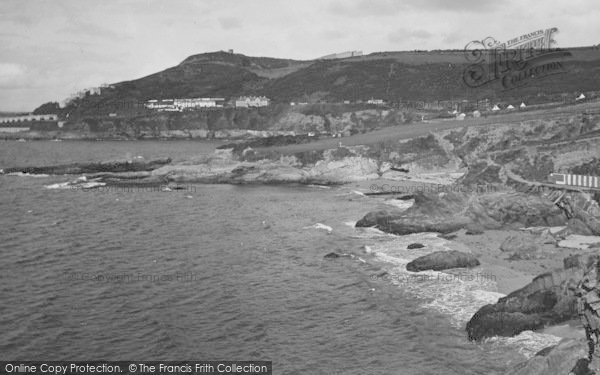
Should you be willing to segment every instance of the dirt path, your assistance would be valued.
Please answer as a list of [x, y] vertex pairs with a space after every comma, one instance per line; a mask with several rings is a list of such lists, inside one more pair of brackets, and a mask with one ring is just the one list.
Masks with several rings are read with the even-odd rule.
[[258, 151], [273, 151], [285, 154], [330, 149], [337, 147], [340, 141], [344, 146], [367, 145], [387, 141], [393, 141], [403, 139], [408, 139], [426, 135], [430, 132], [466, 127], [479, 126], [489, 126], [497, 124], [517, 124], [521, 122], [543, 118], [554, 117], [566, 114], [576, 114], [591, 110], [600, 110], [600, 102], [588, 102], [570, 106], [521, 112], [516, 112], [494, 115], [487, 118], [471, 118], [463, 120], [435, 120], [405, 125], [389, 127], [363, 134], [359, 134], [342, 138], [330, 138], [320, 139], [314, 142], [303, 144], [257, 148]]

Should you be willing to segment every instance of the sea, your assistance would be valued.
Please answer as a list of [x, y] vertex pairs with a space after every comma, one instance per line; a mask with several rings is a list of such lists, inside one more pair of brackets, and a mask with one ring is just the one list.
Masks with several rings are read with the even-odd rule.
[[[52, 188], [79, 176], [0, 175], [0, 353], [3, 360], [178, 360], [185, 361], [234, 360], [273, 361], [273, 374], [422, 374], [499, 374], [559, 339], [553, 336], [525, 332], [514, 338], [493, 338], [477, 344], [468, 341], [464, 326], [478, 308], [500, 298], [493, 275], [481, 274], [476, 269], [455, 273], [432, 272], [408, 273], [404, 266], [412, 259], [436, 250], [452, 249], [454, 245], [432, 233], [396, 237], [373, 229], [355, 228], [354, 223], [371, 210], [394, 208], [389, 200], [364, 196], [353, 185], [330, 187], [289, 185], [279, 186], [186, 185], [183, 190], [129, 189], [76, 190]], [[0, 167], [53, 165], [65, 163], [167, 157], [181, 161], [212, 153], [216, 144], [196, 141], [0, 141]], [[421, 242], [424, 248], [407, 250], [408, 243]]]

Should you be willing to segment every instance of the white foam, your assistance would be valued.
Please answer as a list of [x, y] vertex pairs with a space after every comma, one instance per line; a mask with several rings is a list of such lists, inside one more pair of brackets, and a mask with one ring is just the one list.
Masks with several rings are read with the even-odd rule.
[[302, 229], [321, 229], [325, 230], [329, 233], [333, 232], [333, 228], [327, 225], [321, 223], [317, 223], [311, 226], [305, 227]]
[[532, 357], [541, 350], [549, 346], [555, 345], [562, 339], [557, 336], [530, 331], [522, 331], [519, 335], [512, 337], [495, 337], [489, 338], [484, 342], [497, 343], [504, 346], [516, 347], [519, 353], [523, 355], [528, 359]]
[[45, 178], [50, 176], [47, 174], [33, 174], [25, 172], [13, 172], [5, 174], [8, 176], [26, 177], [41, 178]]
[[43, 186], [47, 189], [71, 189], [71, 187], [70, 182], [65, 182], [61, 183], [57, 183], [49, 185]]
[[[487, 304], [496, 303], [504, 294], [498, 292], [496, 280], [494, 275], [482, 273], [479, 268], [450, 270], [442, 272], [434, 271], [410, 272], [406, 270], [406, 265], [412, 260], [435, 251], [453, 250], [453, 243], [437, 236], [435, 233], [420, 233], [403, 236], [396, 236], [392, 239], [378, 240], [373, 237], [373, 243], [365, 246], [365, 251], [391, 266], [384, 278], [400, 288], [423, 299], [422, 307], [434, 310], [450, 317], [451, 324], [457, 328], [462, 329], [478, 309]], [[503, 345], [517, 347], [519, 352], [528, 358], [547, 346], [554, 345], [561, 339], [557, 336], [526, 331], [512, 338], [493, 338], [488, 340]], [[408, 250], [407, 245], [414, 242], [425, 244], [423, 248]]]
[[384, 201], [385, 204], [393, 206], [402, 210], [405, 210], [409, 208], [414, 204], [414, 200], [407, 200], [393, 199], [389, 199]]

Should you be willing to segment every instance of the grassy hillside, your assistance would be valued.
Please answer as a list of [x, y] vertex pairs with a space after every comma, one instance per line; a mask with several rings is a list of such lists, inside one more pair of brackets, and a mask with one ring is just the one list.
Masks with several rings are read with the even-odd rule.
[[291, 101], [330, 102], [365, 100], [379, 98], [394, 102], [401, 100], [421, 100], [425, 101], [475, 99], [488, 98], [494, 100], [524, 100], [532, 103], [559, 100], [561, 92], [571, 96], [582, 91], [597, 91], [600, 87], [600, 50], [596, 48], [577, 48], [569, 50], [573, 56], [562, 61], [566, 72], [539, 79], [529, 80], [529, 85], [505, 91], [498, 82], [471, 89], [463, 82], [463, 74], [468, 64], [462, 51], [440, 51], [384, 52], [346, 59], [301, 61], [263, 57], [253, 57], [223, 52], [208, 53], [191, 56], [175, 67], [141, 78], [114, 84], [112, 89], [104, 90], [101, 96], [90, 96], [73, 101], [65, 112], [88, 112], [101, 104], [105, 106], [126, 101], [140, 102], [150, 99], [181, 97], [223, 97], [227, 99], [241, 95], [266, 95], [276, 103], [286, 103]]

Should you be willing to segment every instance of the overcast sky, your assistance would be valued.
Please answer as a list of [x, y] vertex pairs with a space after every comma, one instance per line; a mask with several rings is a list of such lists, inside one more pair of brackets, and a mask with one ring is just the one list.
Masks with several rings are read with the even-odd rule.
[[246, 55], [309, 59], [336, 52], [359, 50], [365, 52], [428, 49], [463, 48], [469, 41], [492, 36], [502, 41], [540, 29], [556, 27], [560, 30], [555, 38], [559, 47], [594, 45], [600, 43], [600, 0], [504, 1], [466, 0], [150, 0], [0, 0], [0, 110], [31, 110], [46, 101], [61, 101], [72, 93], [84, 88], [142, 77], [177, 64], [190, 55], [210, 51], [233, 49]]

